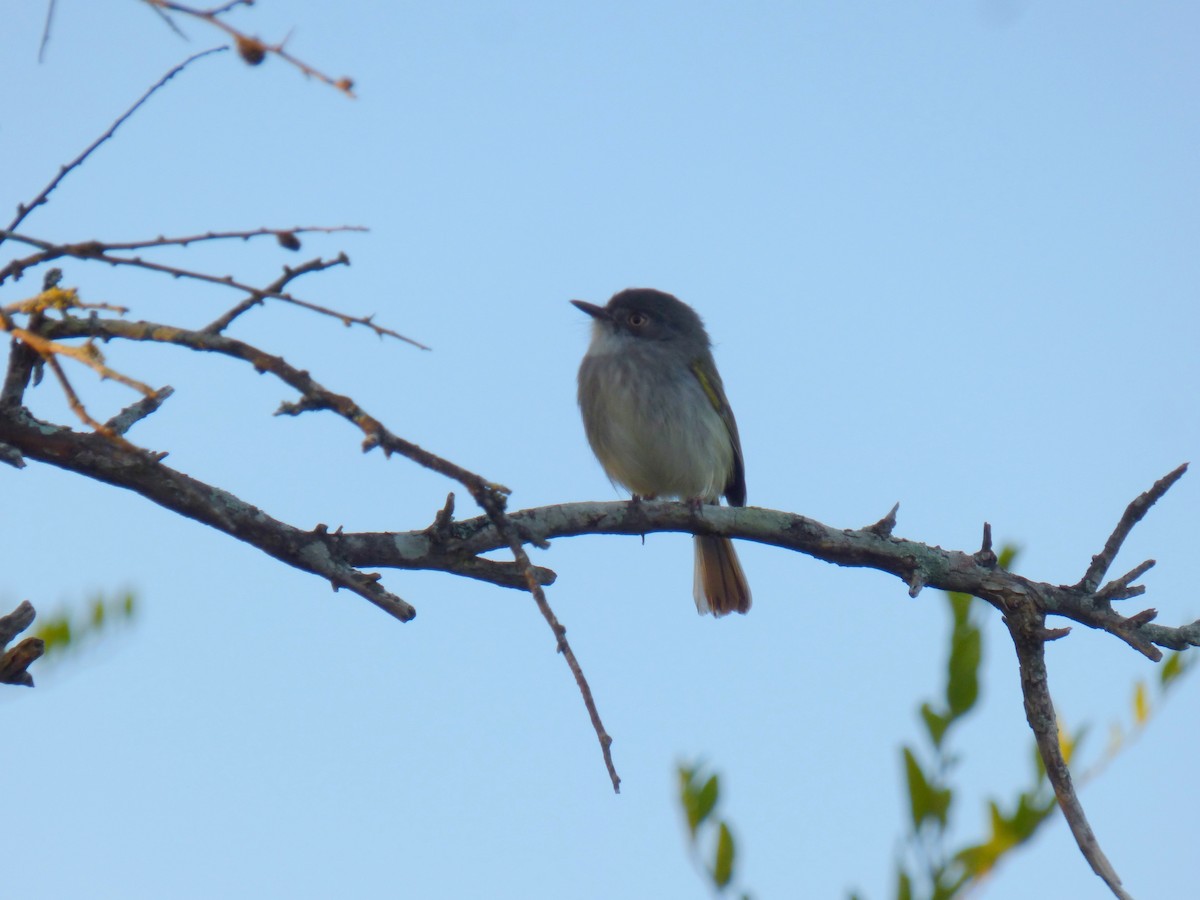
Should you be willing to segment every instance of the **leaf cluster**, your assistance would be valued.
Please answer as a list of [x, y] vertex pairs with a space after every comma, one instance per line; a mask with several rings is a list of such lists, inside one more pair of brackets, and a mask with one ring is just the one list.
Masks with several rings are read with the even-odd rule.
[[[708, 774], [704, 766], [698, 763], [693, 765], [680, 764], [678, 768], [680, 801], [684, 813], [691, 854], [715, 893], [720, 897], [732, 887], [736, 848], [728, 822], [714, 816], [719, 798], [720, 786], [718, 773]], [[711, 844], [710, 862], [704, 862], [701, 855], [701, 843]], [[744, 891], [741, 895], [742, 900], [749, 900], [750, 895]], [[707, 836], [715, 833], [715, 839]]]

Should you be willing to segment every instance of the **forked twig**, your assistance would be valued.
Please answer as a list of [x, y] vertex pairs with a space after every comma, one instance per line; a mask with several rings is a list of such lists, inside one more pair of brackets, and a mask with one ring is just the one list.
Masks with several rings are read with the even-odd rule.
[[204, 22], [222, 31], [233, 39], [240, 57], [250, 65], [259, 65], [267, 54], [274, 54], [295, 67], [305, 76], [312, 77], [338, 90], [353, 99], [353, 80], [347, 77], [332, 78], [289, 53], [285, 48], [286, 40], [275, 44], [269, 44], [228, 24], [219, 16], [240, 5], [252, 5], [244, 0], [235, 0], [209, 10], [200, 9], [168, 0], [143, 0], [162, 15], [178, 33], [179, 31], [167, 13], [178, 13]]
[[[32, 210], [45, 203], [49, 196], [68, 174], [83, 163], [95, 150], [113, 136], [117, 129], [126, 121], [156, 92], [168, 82], [194, 62], [212, 54], [225, 51], [226, 47], [217, 47], [193, 54], [170, 70], [148, 90], [99, 137], [71, 162], [61, 167], [56, 175], [33, 200], [26, 204], [18, 205], [17, 214], [4, 231], [10, 232], [16, 229]], [[6, 238], [6, 234], [0, 234], [0, 245]]]
[[[9, 232], [6, 237], [39, 248], [41, 252], [30, 257], [10, 262], [4, 269], [0, 269], [0, 283], [12, 275], [18, 275], [27, 268], [64, 257], [104, 262], [110, 265], [131, 267], [230, 288], [250, 295], [250, 306], [268, 297], [336, 319], [346, 326], [357, 325], [369, 328], [378, 336], [395, 338], [418, 348], [428, 350], [426, 345], [375, 322], [374, 315], [352, 315], [305, 300], [283, 291], [257, 287], [228, 275], [220, 276], [197, 270], [159, 263], [136, 256], [132, 257], [118, 256], [109, 252], [109, 245], [98, 241], [70, 244], [56, 244], [25, 235]], [[305, 271], [313, 271], [348, 262], [343, 253], [334, 263], [313, 265]], [[284, 280], [292, 280], [294, 274]]]
[[1184, 463], [1160, 479], [1147, 491], [1141, 494], [1130, 503], [1100, 553], [1094, 556], [1087, 570], [1077, 586], [1081, 590], [1091, 593], [1096, 591], [1132, 528], [1143, 518], [1146, 513], [1187, 470], [1188, 464]]

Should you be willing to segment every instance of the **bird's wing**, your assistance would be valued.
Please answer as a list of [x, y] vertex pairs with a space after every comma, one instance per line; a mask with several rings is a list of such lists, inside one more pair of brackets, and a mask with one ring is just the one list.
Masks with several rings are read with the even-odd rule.
[[720, 377], [712, 361], [701, 357], [692, 362], [691, 369], [713, 407], [718, 413], [726, 426], [734, 452], [734, 460], [732, 469], [724, 490], [724, 494], [731, 506], [744, 506], [746, 501], [746, 488], [743, 453], [735, 417], [727, 400]]

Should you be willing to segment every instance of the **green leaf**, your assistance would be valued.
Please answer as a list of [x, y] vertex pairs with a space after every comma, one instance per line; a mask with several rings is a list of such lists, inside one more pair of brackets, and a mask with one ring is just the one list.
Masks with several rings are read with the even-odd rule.
[[923, 703], [920, 709], [921, 715], [934, 746], [940, 748], [943, 737], [951, 721], [950, 717], [934, 710], [929, 703]]
[[1013, 835], [1019, 844], [1031, 838], [1036, 830], [1053, 812], [1056, 806], [1056, 801], [1052, 793], [1039, 797], [1036, 792], [1023, 792], [1019, 797], [1017, 809], [1008, 821]]
[[967, 622], [972, 602], [974, 598], [969, 594], [958, 592], [947, 592], [948, 597], [951, 607], [955, 628], [959, 627]]
[[682, 764], [678, 765], [680, 803], [684, 811], [691, 837], [694, 841], [697, 824], [695, 816], [698, 792], [694, 782], [698, 773], [694, 768]]
[[944, 828], [952, 794], [950, 790], [932, 785], [922, 770], [911, 749], [907, 746], [903, 748], [910, 801], [912, 820], [915, 828], [919, 829], [925, 820], [934, 819]]
[[998, 556], [998, 567], [1003, 570], [1007, 571], [1011, 571], [1012, 565], [1018, 555], [1019, 549], [1016, 545], [1006, 544], [1002, 548]]
[[726, 823], [722, 821], [719, 826], [718, 839], [712, 876], [718, 888], [723, 889], [728, 886], [732, 878], [735, 853], [733, 838]]
[[711, 813], [717, 802], [719, 791], [718, 775], [711, 775], [702, 786], [698, 786], [698, 779], [701, 775], [701, 769], [679, 765], [678, 770], [680, 781], [680, 800], [685, 812], [690, 833], [694, 839], [700, 825]]
[[994, 801], [989, 801], [991, 829], [991, 836], [986, 842], [965, 848], [957, 853], [954, 858], [975, 878], [982, 876], [993, 868], [997, 860], [1018, 843], [1009, 822]]
[[93, 629], [97, 629], [103, 626], [105, 618], [106, 612], [104, 601], [102, 597], [98, 597], [92, 602], [91, 613], [91, 625]]
[[695, 809], [696, 818], [693, 830], [709, 816], [715, 807], [719, 793], [719, 783], [718, 776], [714, 773], [697, 793]]
[[41, 625], [33, 635], [43, 640], [45, 644], [45, 653], [49, 655], [66, 649], [72, 642], [73, 636], [70, 622], [65, 615], [45, 620]]
[[952, 719], [961, 716], [971, 709], [977, 701], [979, 692], [978, 672], [982, 656], [982, 638], [980, 630], [972, 624], [966, 624], [955, 628], [951, 641], [946, 697]]
[[896, 892], [896, 900], [913, 900], [913, 891], [911, 878], [903, 868], [899, 868]]
[[926, 778], [910, 748], [905, 746], [903, 750], [912, 821], [915, 828], [919, 828], [932, 806], [931, 797], [931, 789]]

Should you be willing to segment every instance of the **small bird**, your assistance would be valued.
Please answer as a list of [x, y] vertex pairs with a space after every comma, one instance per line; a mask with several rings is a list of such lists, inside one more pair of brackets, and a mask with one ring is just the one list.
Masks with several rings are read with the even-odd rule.
[[[653, 289], [633, 288], [616, 293], [603, 307], [577, 299], [570, 302], [593, 318], [591, 340], [578, 372], [578, 400], [588, 441], [610, 480], [647, 499], [662, 496], [714, 504], [724, 495], [732, 506], [745, 506], [746, 494], [743, 457], [736, 423], [713, 359], [710, 341], [699, 314], [674, 296]], [[751, 605], [750, 589], [730, 539], [721, 536], [695, 535], [694, 596], [698, 612], [722, 616], [732, 612], [746, 613]]]

